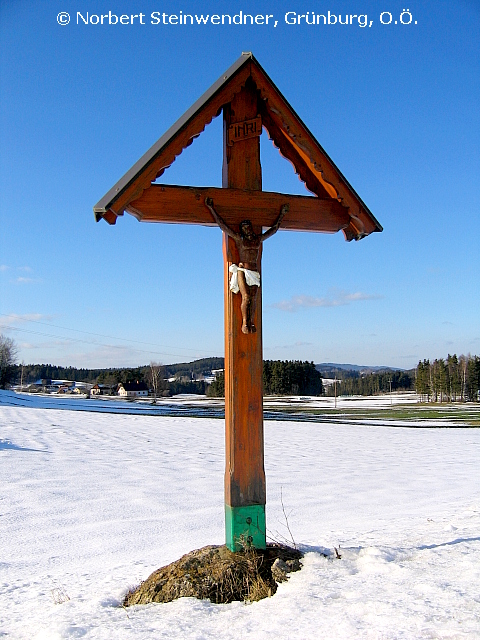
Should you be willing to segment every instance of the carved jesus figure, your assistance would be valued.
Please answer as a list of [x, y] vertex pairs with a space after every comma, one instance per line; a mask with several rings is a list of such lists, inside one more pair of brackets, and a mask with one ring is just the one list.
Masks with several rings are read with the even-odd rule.
[[253, 321], [255, 312], [255, 306], [257, 289], [260, 285], [260, 275], [257, 269], [259, 250], [262, 242], [276, 233], [280, 227], [282, 221], [289, 208], [288, 204], [282, 205], [279, 216], [273, 226], [260, 235], [255, 234], [250, 220], [245, 220], [240, 223], [238, 233], [231, 229], [218, 214], [214, 208], [214, 204], [212, 198], [206, 198], [205, 203], [219, 227], [235, 241], [239, 255], [239, 265], [232, 264], [229, 269], [231, 274], [230, 289], [235, 293], [240, 292], [242, 297], [241, 309], [242, 315], [242, 332], [246, 334], [257, 332]]

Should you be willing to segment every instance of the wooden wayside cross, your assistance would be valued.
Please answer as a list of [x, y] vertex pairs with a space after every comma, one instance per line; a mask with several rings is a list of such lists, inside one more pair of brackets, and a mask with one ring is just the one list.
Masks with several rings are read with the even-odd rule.
[[[332, 233], [342, 230], [347, 240], [358, 239], [383, 229], [250, 52], [244, 53], [219, 79], [154, 145], [100, 201], [94, 208], [97, 221], [103, 218], [111, 225], [126, 211], [141, 221], [214, 225], [218, 224], [223, 230], [225, 301], [225, 401], [226, 447], [225, 496], [226, 544], [232, 551], [246, 546], [266, 548], [265, 504], [266, 500], [263, 430], [263, 356], [262, 352], [261, 271], [262, 242], [279, 228]], [[223, 112], [224, 123], [222, 189], [162, 185], [155, 182], [212, 119]], [[281, 154], [291, 162], [300, 178], [315, 197], [263, 192], [260, 158], [260, 134], [264, 127]]]

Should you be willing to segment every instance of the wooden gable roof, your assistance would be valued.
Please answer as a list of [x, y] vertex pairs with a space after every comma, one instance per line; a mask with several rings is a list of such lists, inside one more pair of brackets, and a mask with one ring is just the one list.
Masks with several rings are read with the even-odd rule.
[[[216, 203], [229, 192], [236, 208], [230, 217], [220, 207], [219, 211], [229, 225], [244, 218], [252, 199], [256, 198], [256, 207], [264, 200], [279, 198], [279, 194], [260, 192], [244, 192], [237, 190], [190, 188], [190, 197], [184, 197], [186, 187], [152, 184], [193, 141], [236, 95], [249, 79], [254, 82], [259, 96], [259, 114], [270, 138], [283, 156], [292, 163], [296, 172], [307, 187], [317, 198], [301, 196], [282, 196], [279, 200], [290, 202], [290, 211], [281, 227], [286, 229], [332, 232], [342, 229], [347, 240], [358, 239], [377, 231], [383, 231], [381, 226], [251, 53], [244, 53], [208, 90], [139, 160], [95, 206], [94, 211], [97, 221], [103, 218], [110, 224], [115, 224], [117, 217], [127, 211], [140, 220], [189, 223], [211, 225], [215, 224], [204, 204], [204, 196], [213, 197]], [[168, 201], [179, 197], [175, 189], [182, 189], [181, 200], [185, 202], [183, 215], [168, 216]], [[265, 217], [264, 227], [272, 223]]]

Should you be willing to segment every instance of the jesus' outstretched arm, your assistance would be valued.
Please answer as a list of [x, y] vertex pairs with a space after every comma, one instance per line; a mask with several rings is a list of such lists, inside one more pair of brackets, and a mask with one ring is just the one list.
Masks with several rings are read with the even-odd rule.
[[289, 204], [284, 204], [281, 208], [280, 213], [276, 221], [273, 226], [269, 228], [266, 232], [261, 235], [261, 240], [262, 242], [276, 233], [280, 227], [282, 221], [284, 217], [289, 210]]
[[210, 198], [206, 198], [205, 203], [207, 207], [210, 211], [213, 217], [218, 225], [226, 234], [230, 236], [237, 242], [241, 241], [241, 236], [230, 228], [225, 222], [218, 214], [215, 210], [213, 204], [213, 200]]

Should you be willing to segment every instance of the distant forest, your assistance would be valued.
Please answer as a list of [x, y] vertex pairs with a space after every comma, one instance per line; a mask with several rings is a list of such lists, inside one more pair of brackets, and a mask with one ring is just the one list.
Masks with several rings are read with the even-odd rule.
[[[313, 362], [291, 361], [273, 361], [267, 360], [263, 362], [263, 377], [264, 395], [299, 395], [320, 396], [323, 392], [323, 388], [321, 375], [316, 368]], [[224, 375], [222, 372], [207, 390], [208, 397], [224, 397], [225, 393], [225, 382]]]
[[[327, 371], [324, 367], [321, 372], [331, 378], [335, 377], [340, 381], [337, 387], [337, 395], [362, 395], [366, 396], [397, 391], [416, 391], [424, 402], [465, 401], [479, 401], [480, 379], [480, 360], [478, 356], [465, 355], [458, 356], [454, 355], [448, 355], [446, 359], [436, 359], [432, 362], [428, 360], [420, 361], [415, 369], [406, 371], [389, 369], [368, 373], [331, 367]], [[335, 392], [334, 384], [326, 387], [326, 395], [333, 396]]]
[[[348, 370], [336, 370], [335, 375], [339, 383], [337, 386], [337, 395], [343, 395], [347, 396], [358, 395], [366, 396], [375, 395], [392, 391], [408, 391], [415, 390], [415, 370], [404, 371], [400, 370], [390, 370], [388, 369], [377, 372], [364, 374], [358, 371]], [[326, 396], [332, 396], [335, 394], [335, 389], [333, 384], [326, 387]]]
[[[416, 368], [408, 371], [396, 370], [385, 370], [365, 374], [358, 371], [332, 368], [328, 373], [328, 377], [335, 377], [340, 381], [337, 387], [337, 395], [362, 395], [366, 396], [397, 391], [416, 391], [424, 402], [479, 401], [480, 381], [480, 360], [478, 356], [464, 355], [458, 356], [449, 354], [446, 359], [425, 360], [419, 362]], [[331, 396], [336, 392], [333, 384], [326, 388], [326, 395]]]
[[[131, 382], [139, 379], [143, 380], [150, 365], [133, 368], [112, 368], [92, 369], [56, 366], [48, 364], [30, 364], [23, 366], [23, 380], [25, 384], [32, 383], [40, 379], [62, 379], [74, 381], [96, 383], [111, 377], [114, 382]], [[163, 365], [165, 377], [184, 376], [191, 378], [192, 372], [196, 374], [208, 374], [213, 369], [221, 369], [224, 365], [224, 359], [219, 357], [201, 359], [187, 363]], [[15, 365], [16, 379], [19, 383], [22, 373], [22, 365]]]
[[[361, 395], [365, 396], [398, 391], [416, 391], [425, 402], [462, 401], [479, 401], [480, 379], [480, 357], [453, 354], [444, 359], [424, 360], [419, 362], [416, 368], [408, 371], [385, 369], [367, 372], [342, 368], [331, 365], [327, 367], [314, 366], [313, 362], [289, 361], [264, 361], [263, 373], [264, 395], [335, 395], [334, 385], [322, 385], [322, 376], [339, 380], [337, 395]], [[42, 379], [64, 379], [74, 381], [115, 385], [121, 382], [144, 381], [149, 384], [150, 367], [94, 369], [55, 366], [47, 364], [14, 365], [14, 380], [18, 383], [29, 384]], [[222, 374], [210, 385], [197, 378], [224, 367], [224, 359], [220, 357], [211, 357], [180, 364], [162, 365], [161, 379], [176, 377], [172, 382], [161, 384], [166, 396], [182, 393], [197, 393], [217, 397], [224, 395], [224, 378]]]
[[480, 385], [480, 357], [468, 355], [458, 356], [449, 354], [446, 359], [436, 359], [432, 362], [425, 360], [419, 362], [416, 371], [416, 390], [425, 402], [462, 401], [479, 401]]
[[[112, 386], [121, 383], [140, 381], [149, 382], [150, 365], [133, 368], [122, 368], [92, 369], [69, 367], [61, 367], [48, 364], [35, 364], [33, 365], [16, 365], [14, 378], [17, 383], [29, 384], [44, 379], [63, 379], [72, 381], [104, 384]], [[172, 395], [183, 393], [205, 393], [207, 385], [204, 381], [192, 380], [192, 373], [196, 377], [209, 374], [213, 370], [223, 368], [224, 359], [219, 357], [201, 359], [187, 363], [163, 365], [161, 374], [162, 378], [176, 377], [175, 381], [163, 385], [165, 391]]]

